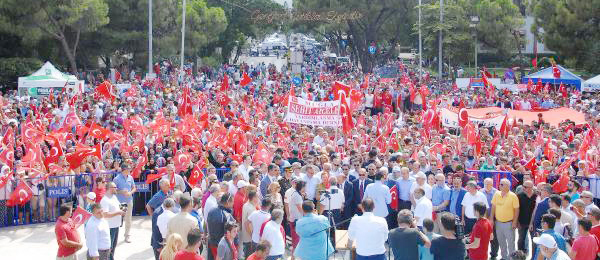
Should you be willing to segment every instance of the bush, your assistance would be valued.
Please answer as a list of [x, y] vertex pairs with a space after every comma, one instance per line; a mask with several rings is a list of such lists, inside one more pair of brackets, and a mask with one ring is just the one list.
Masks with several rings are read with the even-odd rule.
[[26, 76], [34, 72], [38, 69], [43, 65], [42, 61], [34, 58], [20, 58], [0, 58], [0, 85], [5, 88], [7, 87], [12, 88], [16, 88], [18, 83], [18, 77]]

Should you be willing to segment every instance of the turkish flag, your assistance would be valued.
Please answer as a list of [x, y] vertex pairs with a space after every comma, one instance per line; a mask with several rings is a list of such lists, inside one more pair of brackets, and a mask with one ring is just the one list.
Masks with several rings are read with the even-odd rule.
[[544, 130], [540, 128], [539, 130], [538, 128], [538, 132], [534, 143], [535, 143], [536, 146], [541, 146], [544, 142], [543, 131]]
[[12, 177], [13, 174], [12, 171], [9, 171], [8, 173], [1, 176], [0, 177], [0, 189], [2, 189], [8, 182]]
[[12, 145], [15, 141], [14, 131], [13, 130], [10, 126], [4, 135], [4, 136], [2, 140], [2, 144], [5, 146], [12, 146]]
[[224, 77], [223, 77], [221, 86], [220, 90], [223, 91], [224, 91], [228, 90], [229, 86], [229, 82], [228, 78], [227, 73], [224, 73]]
[[32, 198], [33, 194], [32, 190], [31, 189], [25, 182], [26, 181], [20, 181], [18, 185], [14, 191], [11, 194], [8, 200], [7, 201], [6, 205], [10, 207], [16, 206], [20, 206], [24, 205]]
[[533, 157], [528, 161], [524, 167], [529, 170], [532, 171], [537, 167], [536, 163], [536, 159], [535, 156]]
[[345, 94], [346, 97], [348, 97], [350, 93], [350, 86], [345, 85], [342, 83], [338, 81], [336, 81], [333, 86], [332, 89], [332, 91], [334, 95], [334, 100], [336, 100], [340, 99], [342, 93]]
[[398, 210], [398, 192], [397, 185], [395, 185], [390, 189], [391, 199], [390, 207], [395, 210]]
[[178, 151], [175, 155], [173, 159], [175, 167], [175, 172], [185, 171], [189, 165], [190, 162], [192, 157], [190, 153], [186, 152]]
[[226, 93], [222, 92], [218, 92], [216, 96], [217, 100], [221, 106], [227, 106], [230, 102], [231, 100]]
[[1, 162], [7, 165], [11, 168], [13, 167], [14, 159], [14, 149], [12, 146], [8, 146], [0, 152], [0, 162]]
[[37, 144], [27, 143], [26, 148], [26, 152], [25, 156], [21, 159], [23, 165], [27, 165], [31, 167], [32, 167], [37, 163], [42, 164], [43, 162], [41, 149], [39, 145], [40, 144]]
[[560, 194], [567, 191], [568, 189], [568, 187], [567, 187], [570, 180], [569, 174], [565, 172], [566, 173], [562, 173], [557, 181], [552, 184], [552, 188], [554, 192]]
[[518, 147], [516, 142], [515, 141], [512, 149], [512, 152], [515, 157], [520, 158], [522, 157], [521, 149]]
[[109, 82], [105, 80], [104, 82], [97, 86], [95, 90], [94, 97], [96, 99], [106, 99], [112, 101], [114, 101], [116, 97], [114, 89], [114, 86]]
[[26, 141], [36, 143], [40, 142], [43, 137], [44, 137], [44, 133], [40, 131], [30, 122], [29, 122], [25, 124], [24, 124], [21, 129], [21, 134], [24, 141]]
[[130, 88], [125, 92], [124, 96], [127, 97], [134, 97], [139, 95], [139, 92], [136, 84], [132, 84]]
[[190, 175], [190, 177], [188, 181], [189, 185], [192, 187], [196, 186], [197, 183], [202, 181], [204, 177], [204, 174], [202, 169], [205, 164], [205, 163], [204, 159], [200, 159], [200, 161], [196, 163]]
[[263, 143], [259, 143], [253, 158], [253, 162], [257, 163], [263, 162], [267, 164], [273, 163], [272, 162], [273, 155]]
[[95, 138], [100, 139], [102, 140], [106, 138], [110, 131], [107, 129], [101, 127], [97, 124], [94, 121], [88, 130], [89, 136], [91, 136]]
[[466, 108], [465, 107], [464, 103], [461, 99], [461, 101], [459, 105], [458, 120], [459, 126], [464, 129], [469, 122], [468, 112]]
[[561, 72], [556, 63], [554, 61], [552, 65], [553, 76], [556, 78], [560, 78], [561, 76]]
[[66, 131], [71, 132], [71, 128], [74, 126], [82, 125], [82, 123], [81, 121], [75, 112], [74, 111], [67, 114], [67, 115], [64, 120], [62, 128]]
[[91, 213], [83, 209], [82, 207], [78, 206], [77, 208], [72, 214], [71, 218], [73, 222], [73, 226], [75, 230], [76, 229], [83, 224], [87, 222], [87, 221], [92, 215]]
[[183, 89], [183, 93], [182, 96], [179, 101], [178, 114], [182, 118], [189, 114], [193, 114], [192, 105], [190, 94], [190, 90], [187, 86]]
[[139, 157], [135, 167], [134, 168], [131, 173], [133, 178], [139, 178], [141, 174], [143, 168], [148, 161], [147, 152], [147, 150], [145, 149], [143, 154]]
[[496, 147], [499, 141], [499, 135], [496, 135], [492, 141], [491, 144], [490, 152], [493, 157], [495, 154]]
[[162, 167], [160, 168], [156, 168], [157, 173], [153, 174], [147, 174], [147, 175], [145, 183], [148, 184], [149, 184], [167, 174], [167, 169], [166, 167]]
[[344, 134], [349, 135], [350, 135], [351, 132], [353, 127], [353, 121], [351, 112], [349, 107], [346, 101], [346, 96], [344, 95], [342, 96], [341, 97], [340, 108], [340, 112], [342, 119], [342, 126]]
[[563, 98], [567, 98], [567, 90], [564, 84], [562, 82], [559, 87], [559, 92], [561, 92], [561, 93], [563, 97]]
[[552, 160], [552, 159], [554, 156], [554, 152], [552, 148], [551, 147], [551, 138], [548, 138], [546, 144], [544, 148], [544, 155], [549, 159], [547, 160]]
[[504, 119], [500, 128], [500, 134], [504, 137], [506, 138], [508, 135], [509, 131], [507, 121], [508, 115], [506, 115]]
[[240, 82], [240, 86], [245, 86], [251, 83], [252, 81], [252, 80], [245, 71], [244, 73], [243, 71], [242, 80]]

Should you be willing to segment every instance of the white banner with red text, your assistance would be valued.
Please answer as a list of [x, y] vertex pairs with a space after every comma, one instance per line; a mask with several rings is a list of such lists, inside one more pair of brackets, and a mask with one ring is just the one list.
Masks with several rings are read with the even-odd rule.
[[285, 122], [292, 123], [315, 126], [334, 127], [339, 127], [342, 125], [340, 111], [340, 100], [332, 101], [320, 101], [322, 102], [311, 101], [296, 97], [289, 97], [288, 111], [285, 117]]
[[[477, 125], [483, 124], [485, 128], [493, 126], [499, 131], [505, 117], [505, 115], [502, 110], [498, 112], [488, 114], [484, 117], [476, 117], [468, 116], [469, 121]], [[442, 126], [447, 127], [453, 127], [455, 128], [459, 126], [459, 119], [458, 110], [454, 111], [444, 108], [441, 111]]]

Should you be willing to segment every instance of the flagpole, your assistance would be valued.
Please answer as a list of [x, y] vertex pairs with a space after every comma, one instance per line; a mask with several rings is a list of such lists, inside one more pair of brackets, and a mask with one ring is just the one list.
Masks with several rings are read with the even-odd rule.
[[152, 44], [153, 40], [153, 28], [152, 15], [153, 17], [152, 8], [153, 0], [149, 0], [148, 5], [149, 10], [148, 17], [149, 24], [148, 27], [148, 75], [152, 75], [153, 71], [152, 72], [153, 62], [153, 48]]
[[419, 28], [418, 26], [419, 32], [419, 54], [418, 75], [419, 81], [421, 84], [422, 76], [422, 43], [421, 24], [421, 4], [422, 6], [421, 0], [419, 0], [418, 16], [418, 20]]

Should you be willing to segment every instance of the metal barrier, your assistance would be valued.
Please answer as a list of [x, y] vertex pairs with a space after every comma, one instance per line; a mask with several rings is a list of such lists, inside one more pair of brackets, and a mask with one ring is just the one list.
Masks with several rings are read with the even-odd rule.
[[[38, 182], [36, 178], [24, 180], [33, 191], [33, 196], [31, 200], [22, 206], [7, 207], [6, 203], [12, 192], [22, 180], [18, 179], [8, 181], [4, 188], [0, 188], [0, 227], [23, 225], [36, 223], [53, 222], [58, 218], [59, 212], [59, 208], [62, 203], [71, 203], [74, 208], [80, 205], [85, 208], [87, 194], [95, 189], [95, 179], [103, 176], [105, 181], [112, 181], [117, 173], [112, 171], [107, 172], [87, 173], [75, 175], [50, 176], [45, 180], [36, 185], [32, 184]], [[147, 184], [145, 183], [147, 175], [149, 171], [143, 171], [139, 178], [134, 180], [136, 185], [137, 191], [133, 196], [134, 205], [132, 214], [136, 216], [143, 215], [147, 215], [145, 208], [146, 204], [159, 189], [157, 181]], [[221, 181], [230, 168], [218, 168], [216, 174], [218, 179]]]

